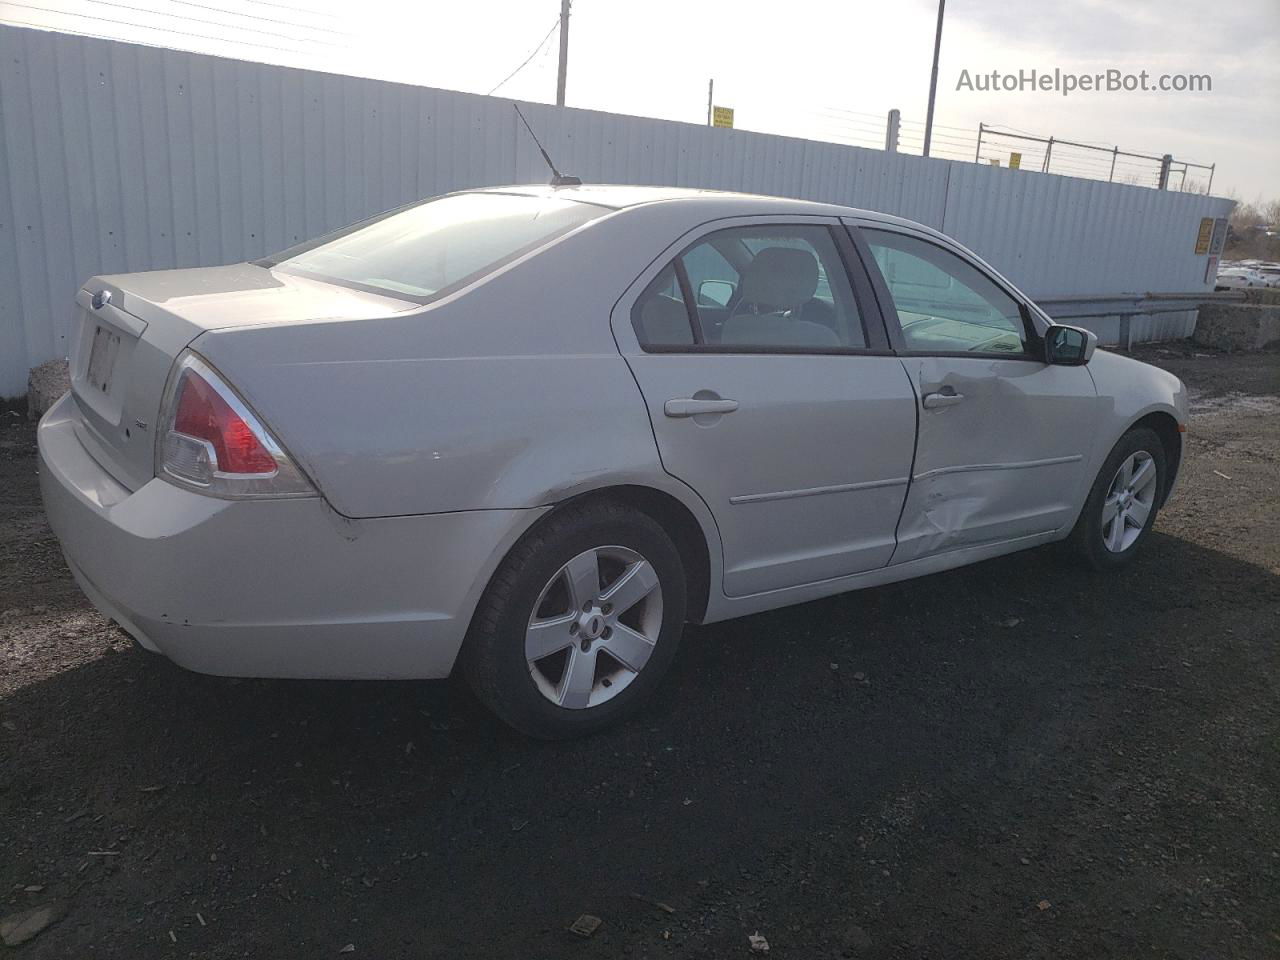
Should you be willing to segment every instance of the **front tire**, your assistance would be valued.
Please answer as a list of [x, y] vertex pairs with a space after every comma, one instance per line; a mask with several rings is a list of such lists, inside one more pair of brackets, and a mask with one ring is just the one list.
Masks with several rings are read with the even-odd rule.
[[1159, 509], [1166, 476], [1166, 464], [1163, 446], [1157, 433], [1145, 428], [1134, 428], [1121, 437], [1102, 466], [1070, 538], [1071, 544], [1079, 557], [1097, 570], [1115, 569], [1130, 563], [1153, 526]]
[[659, 524], [647, 515], [606, 499], [564, 506], [535, 526], [512, 550], [493, 577], [480, 602], [462, 652], [462, 671], [479, 698], [498, 716], [520, 732], [546, 740], [587, 735], [616, 722], [639, 707], [658, 685], [675, 655], [686, 613], [686, 579], [679, 551]]

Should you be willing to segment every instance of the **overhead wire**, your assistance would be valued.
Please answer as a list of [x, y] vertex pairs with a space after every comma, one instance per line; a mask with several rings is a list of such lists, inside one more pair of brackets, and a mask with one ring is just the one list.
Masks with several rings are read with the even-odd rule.
[[489, 91], [486, 95], [492, 95], [499, 89], [512, 79], [532, 61], [543, 48], [554, 32], [560, 26], [561, 18], [557, 17], [555, 21], [537, 46], [520, 65]]
[[[169, 0], [170, 3], [199, 8], [231, 16], [241, 17], [300, 29], [328, 33], [344, 37], [349, 35], [345, 32], [328, 27], [314, 26], [276, 18], [261, 16], [254, 14], [198, 2], [194, 0]], [[233, 29], [242, 29], [237, 27]]]
[[[162, 10], [122, 3], [117, 0], [86, 0], [88, 2], [102, 6], [153, 16], [175, 19], [185, 24], [192, 23], [258, 34], [274, 38], [333, 46], [343, 46], [334, 42], [284, 34], [255, 27], [233, 25], [225, 22], [196, 17], [182, 16]], [[168, 29], [167, 27], [155, 28], [151, 29]]]
[[297, 12], [329, 17], [333, 19], [338, 19], [338, 15], [326, 10], [304, 7], [300, 7], [274, 2], [274, 0], [245, 0], [245, 2], [253, 4], [278, 8]]
[[[238, 39], [229, 41], [224, 37], [216, 37], [205, 34], [111, 18], [23, 3], [18, 0], [6, 0], [5, 7], [16, 7], [33, 10], [43, 14], [53, 13], [58, 15], [144, 30], [165, 34], [223, 43], [230, 42], [237, 45], [272, 50], [279, 52], [296, 54], [305, 52], [295, 47], [287, 47], [247, 40]], [[51, 29], [47, 23], [36, 25], [43, 29]], [[15, 23], [12, 19], [6, 17], [6, 22]], [[78, 33], [78, 31], [68, 30], [65, 32]], [[155, 47], [160, 44], [147, 44]]]

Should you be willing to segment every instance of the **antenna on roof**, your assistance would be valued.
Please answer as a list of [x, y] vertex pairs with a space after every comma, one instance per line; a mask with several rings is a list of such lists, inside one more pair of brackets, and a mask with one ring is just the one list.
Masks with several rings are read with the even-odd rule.
[[543, 147], [517, 104], [513, 103], [513, 107], [537, 146], [543, 158], [553, 175], [549, 185], [554, 187], [569, 186], [579, 186], [582, 182], [578, 177], [562, 175], [557, 169], [547, 152]]

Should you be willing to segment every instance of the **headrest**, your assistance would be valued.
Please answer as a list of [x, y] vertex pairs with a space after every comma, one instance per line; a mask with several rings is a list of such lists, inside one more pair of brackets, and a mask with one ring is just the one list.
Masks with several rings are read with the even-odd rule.
[[768, 247], [761, 250], [745, 269], [742, 278], [739, 302], [768, 306], [778, 311], [795, 309], [812, 299], [817, 288], [818, 276], [818, 262], [809, 250], [785, 247]]

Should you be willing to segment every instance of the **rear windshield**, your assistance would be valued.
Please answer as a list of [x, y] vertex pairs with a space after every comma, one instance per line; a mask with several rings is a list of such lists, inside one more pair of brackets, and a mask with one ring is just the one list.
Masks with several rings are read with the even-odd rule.
[[496, 193], [470, 193], [445, 196], [374, 218], [260, 261], [260, 265], [294, 271], [334, 283], [424, 302], [445, 295], [558, 236], [609, 211], [606, 207], [558, 198]]

